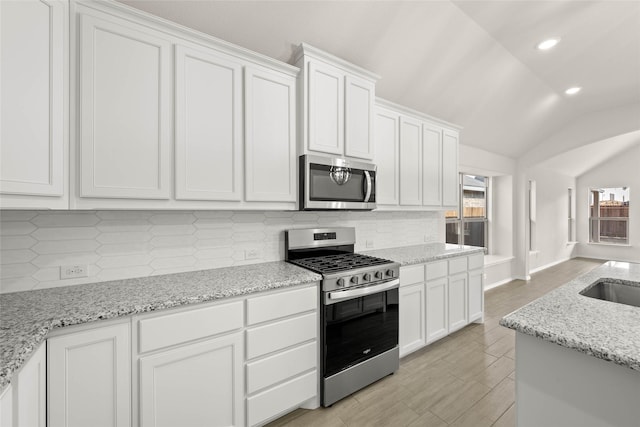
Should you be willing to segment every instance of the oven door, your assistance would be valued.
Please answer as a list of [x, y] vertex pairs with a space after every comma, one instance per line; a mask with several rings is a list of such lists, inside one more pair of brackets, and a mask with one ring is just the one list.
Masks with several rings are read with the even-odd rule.
[[310, 155], [300, 156], [300, 196], [301, 209], [308, 210], [342, 209], [357, 210], [370, 210], [375, 209], [376, 205], [375, 191], [376, 187], [376, 167], [372, 164], [351, 161], [344, 159]]
[[325, 304], [323, 308], [323, 339], [324, 347], [322, 364], [323, 376], [326, 378], [357, 364], [392, 349], [398, 345], [398, 311], [399, 307], [398, 290], [399, 280], [395, 279], [378, 285], [342, 291], [329, 292], [325, 293]]

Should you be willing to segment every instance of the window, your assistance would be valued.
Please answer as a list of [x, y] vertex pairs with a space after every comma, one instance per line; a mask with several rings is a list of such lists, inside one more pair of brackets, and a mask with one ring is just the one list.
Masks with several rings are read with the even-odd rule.
[[613, 188], [594, 188], [590, 189], [589, 222], [589, 241], [592, 243], [625, 244], [629, 244], [629, 220], [630, 198], [630, 191], [629, 187], [617, 187]]
[[459, 210], [446, 211], [445, 215], [446, 221], [446, 242], [450, 243], [484, 247], [486, 252], [488, 247], [487, 242], [488, 229], [487, 210], [488, 177], [465, 174], [461, 174], [461, 183], [459, 193], [460, 202], [458, 206], [462, 206], [462, 217]]
[[574, 242], [574, 229], [573, 206], [573, 189], [568, 187], [568, 232], [567, 236], [568, 242]]

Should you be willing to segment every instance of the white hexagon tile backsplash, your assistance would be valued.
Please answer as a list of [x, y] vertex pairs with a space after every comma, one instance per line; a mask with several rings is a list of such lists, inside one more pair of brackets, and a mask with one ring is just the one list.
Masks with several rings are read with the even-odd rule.
[[[284, 259], [284, 229], [330, 226], [356, 226], [356, 251], [441, 241], [444, 235], [444, 218], [442, 212], [358, 212], [194, 211], [167, 212], [161, 211], [98, 211], [76, 212], [20, 211], [0, 211], [0, 254], [1, 274], [0, 289], [2, 293], [214, 268]], [[86, 265], [88, 277], [60, 280], [60, 266]]]

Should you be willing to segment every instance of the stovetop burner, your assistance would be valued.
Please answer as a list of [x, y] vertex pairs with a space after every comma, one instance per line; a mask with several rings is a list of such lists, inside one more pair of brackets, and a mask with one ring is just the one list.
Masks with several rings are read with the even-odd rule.
[[389, 264], [389, 260], [374, 257], [356, 253], [346, 253], [342, 254], [305, 258], [294, 260], [290, 260], [291, 263], [295, 264], [321, 274], [328, 274], [375, 266]]

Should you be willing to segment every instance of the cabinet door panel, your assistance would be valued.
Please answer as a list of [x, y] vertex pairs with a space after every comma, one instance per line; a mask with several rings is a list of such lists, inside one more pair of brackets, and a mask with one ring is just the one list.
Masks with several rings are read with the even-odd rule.
[[131, 360], [129, 323], [97, 328], [48, 339], [48, 414], [50, 427], [120, 426], [129, 426], [131, 421]]
[[428, 206], [442, 206], [442, 201], [442, 129], [434, 126], [425, 124], [423, 128], [423, 205]]
[[449, 304], [449, 332], [452, 332], [463, 327], [468, 323], [467, 312], [467, 273], [462, 273], [460, 274], [449, 277], [449, 288], [448, 292]]
[[350, 76], [345, 76], [345, 155], [367, 159], [372, 159], [374, 154], [373, 127], [374, 115], [373, 108], [375, 96], [375, 83]]
[[17, 410], [16, 414], [19, 426], [42, 427], [46, 427], [46, 345], [42, 344], [21, 369], [17, 377]]
[[63, 195], [65, 85], [64, 80], [64, 48], [65, 8], [64, 3], [56, 1], [2, 1], [0, 5], [0, 89], [2, 93], [0, 112], [0, 193], [57, 196]]
[[423, 282], [408, 286], [404, 286], [399, 289], [400, 308], [399, 319], [399, 335], [400, 357], [426, 345], [426, 333], [425, 286]]
[[81, 197], [160, 199], [169, 199], [169, 193], [171, 133], [170, 98], [170, 42], [147, 28], [137, 27], [119, 20], [113, 22], [82, 14], [80, 32], [80, 111]]
[[448, 279], [445, 277], [440, 279], [426, 282], [426, 295], [427, 337], [427, 344], [447, 335], [449, 330], [448, 325], [448, 300], [447, 283]]
[[247, 68], [245, 75], [245, 97], [246, 197], [246, 201], [269, 201], [296, 202], [296, 142], [295, 138], [296, 82], [295, 78], [261, 70]]
[[213, 52], [206, 52], [177, 46], [176, 54], [176, 199], [189, 200], [241, 200], [242, 192], [241, 180], [242, 176], [241, 150], [242, 144], [242, 65]]
[[442, 152], [442, 202], [443, 206], [454, 207], [458, 205], [458, 185], [459, 181], [458, 170], [458, 142], [459, 137], [457, 132], [448, 130], [443, 131]]
[[207, 425], [226, 426], [243, 426], [243, 407], [242, 366], [243, 360], [242, 333], [229, 336], [187, 346], [145, 357], [140, 358], [140, 426], [147, 427], [203, 426]]
[[468, 318], [469, 322], [482, 319], [483, 313], [483, 301], [484, 297], [483, 280], [483, 270], [480, 269], [469, 272], [468, 283], [468, 297], [469, 301], [468, 308]]
[[400, 129], [400, 204], [418, 206], [422, 205], [422, 176], [421, 133], [421, 123], [407, 118], [401, 118]]
[[395, 205], [399, 204], [399, 115], [394, 113], [379, 109], [376, 115], [375, 142], [375, 155], [377, 168], [376, 193], [376, 200], [378, 204]]
[[309, 143], [308, 149], [333, 154], [343, 154], [344, 144], [344, 78], [340, 71], [328, 65], [309, 62], [309, 133], [308, 137]]

